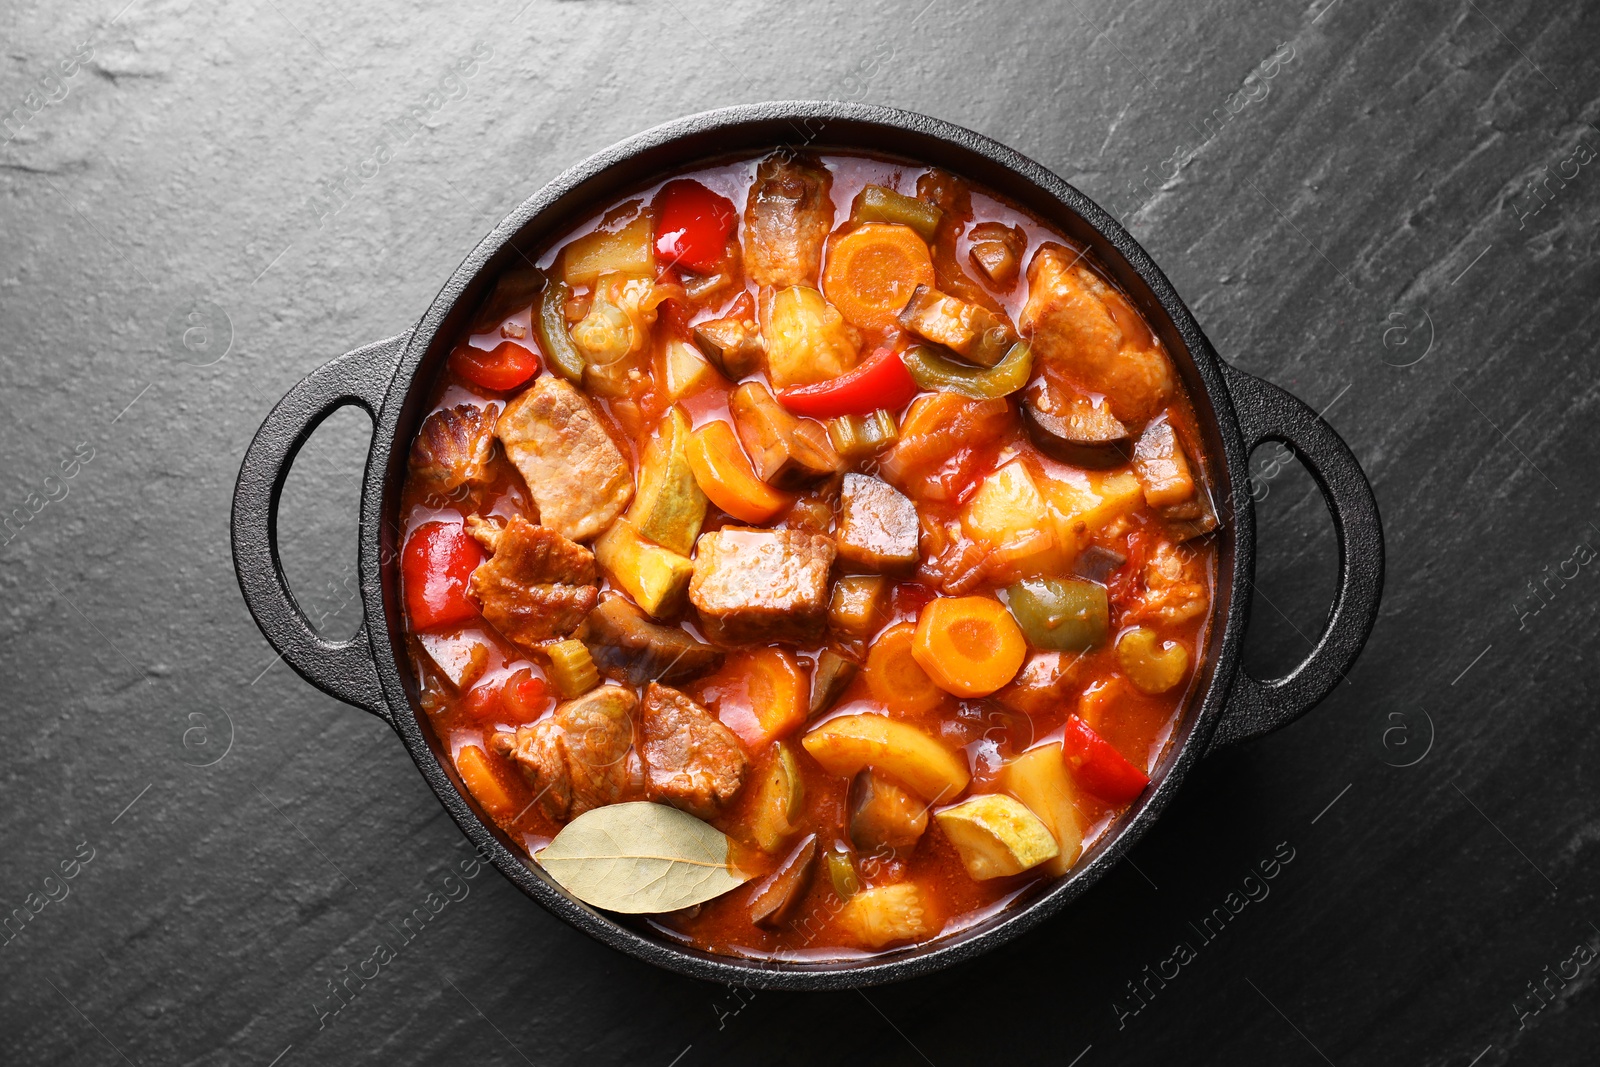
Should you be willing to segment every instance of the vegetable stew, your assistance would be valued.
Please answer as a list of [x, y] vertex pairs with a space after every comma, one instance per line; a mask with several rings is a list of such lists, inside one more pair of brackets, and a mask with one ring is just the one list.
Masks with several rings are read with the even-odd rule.
[[926, 941], [980, 920], [1041, 881], [1063, 876], [1145, 789], [1194, 686], [1210, 623], [1217, 521], [1193, 410], [1159, 338], [1080, 247], [1025, 212], [952, 173], [860, 155], [779, 152], [671, 176], [587, 220], [498, 282], [447, 359], [412, 447], [403, 501], [402, 586], [421, 709], [474, 803], [574, 895], [712, 952], [797, 959], [854, 956]]

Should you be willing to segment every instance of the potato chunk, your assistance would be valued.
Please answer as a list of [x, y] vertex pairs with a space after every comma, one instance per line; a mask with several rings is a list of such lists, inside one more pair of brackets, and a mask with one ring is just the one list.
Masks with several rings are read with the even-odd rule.
[[814, 287], [798, 285], [772, 292], [763, 291], [760, 322], [767, 360], [768, 375], [773, 387], [778, 389], [830, 380], [856, 366], [860, 343], [859, 335]]
[[666, 392], [671, 399], [675, 401], [699, 390], [717, 378], [716, 370], [703, 354], [694, 346], [679, 340], [672, 340], [666, 343], [664, 355]]
[[1046, 824], [1025, 805], [1011, 796], [1000, 794], [982, 794], [935, 813], [935, 820], [957, 851], [972, 878], [978, 880], [1014, 875], [1059, 856], [1059, 846]]
[[1040, 479], [1039, 488], [1050, 504], [1063, 562], [1069, 562], [1088, 545], [1091, 539], [1117, 519], [1134, 511], [1143, 504], [1143, 490], [1138, 480], [1129, 470], [1104, 472], [1068, 472], [1065, 476]]
[[1010, 462], [986, 477], [963, 511], [962, 526], [968, 536], [989, 546], [994, 553], [990, 563], [991, 571], [1018, 577], [1060, 567], [1059, 539], [1044, 499], [1035, 480], [1021, 459]]
[[674, 614], [681, 608], [694, 567], [689, 558], [645, 540], [629, 520], [623, 518], [618, 520], [595, 542], [594, 553], [599, 566], [651, 616], [661, 618]]
[[587, 398], [569, 382], [548, 374], [511, 402], [497, 421], [496, 432], [513, 464], [518, 468], [539, 510], [541, 524], [574, 541], [588, 540], [608, 528], [633, 497], [634, 485], [628, 462], [607, 432]]
[[997, 781], [1000, 788], [1018, 799], [1044, 823], [1055, 839], [1059, 850], [1056, 856], [1044, 863], [1044, 870], [1053, 875], [1065, 874], [1072, 866], [1082, 852], [1082, 821], [1075, 806], [1076, 790], [1066, 768], [1061, 745], [1057, 743], [1029, 750], [1003, 765]]

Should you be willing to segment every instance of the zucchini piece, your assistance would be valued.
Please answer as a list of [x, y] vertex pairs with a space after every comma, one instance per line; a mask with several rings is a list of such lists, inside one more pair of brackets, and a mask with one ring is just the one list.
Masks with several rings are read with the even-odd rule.
[[644, 450], [638, 476], [638, 492], [626, 516], [640, 535], [684, 557], [691, 553], [704, 521], [708, 500], [696, 481], [686, 455], [686, 448], [691, 435], [690, 421], [681, 408], [675, 406], [668, 411]]
[[1055, 838], [1042, 820], [1020, 801], [1006, 794], [992, 793], [979, 795], [936, 813], [935, 818], [946, 837], [957, 850], [970, 876], [976, 881], [1017, 874], [1059, 856], [1060, 850]]

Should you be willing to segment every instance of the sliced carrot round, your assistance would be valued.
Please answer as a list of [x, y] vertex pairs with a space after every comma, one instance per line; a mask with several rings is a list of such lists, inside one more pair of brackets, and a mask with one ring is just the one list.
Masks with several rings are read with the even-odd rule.
[[917, 285], [935, 286], [936, 276], [927, 245], [915, 231], [904, 225], [868, 223], [832, 241], [822, 281], [825, 296], [851, 324], [868, 329], [885, 329], [895, 325], [897, 314], [905, 307]]
[[916, 628], [913, 623], [904, 622], [887, 629], [870, 648], [864, 673], [868, 688], [873, 697], [892, 711], [908, 714], [922, 714], [934, 710], [945, 698], [944, 693], [913, 656], [913, 645]]
[[1026, 639], [1007, 609], [996, 600], [982, 596], [939, 598], [924, 607], [917, 622], [912, 652], [918, 664], [939, 687], [956, 696], [971, 698], [987, 696], [1011, 681], [1026, 658]]
[[713, 421], [693, 433], [685, 450], [685, 455], [696, 482], [710, 500], [729, 515], [748, 523], [764, 523], [793, 502], [793, 496], [774, 489], [758, 477], [728, 424]]

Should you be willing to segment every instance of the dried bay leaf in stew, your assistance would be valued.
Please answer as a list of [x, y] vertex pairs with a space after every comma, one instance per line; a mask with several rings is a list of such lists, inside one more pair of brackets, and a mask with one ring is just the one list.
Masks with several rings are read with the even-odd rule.
[[569, 893], [595, 907], [620, 913], [649, 914], [673, 911], [711, 900], [744, 883], [749, 876], [729, 865], [729, 839], [710, 825], [674, 807], [646, 802], [627, 802], [592, 809], [566, 825], [536, 857], [541, 866]]

